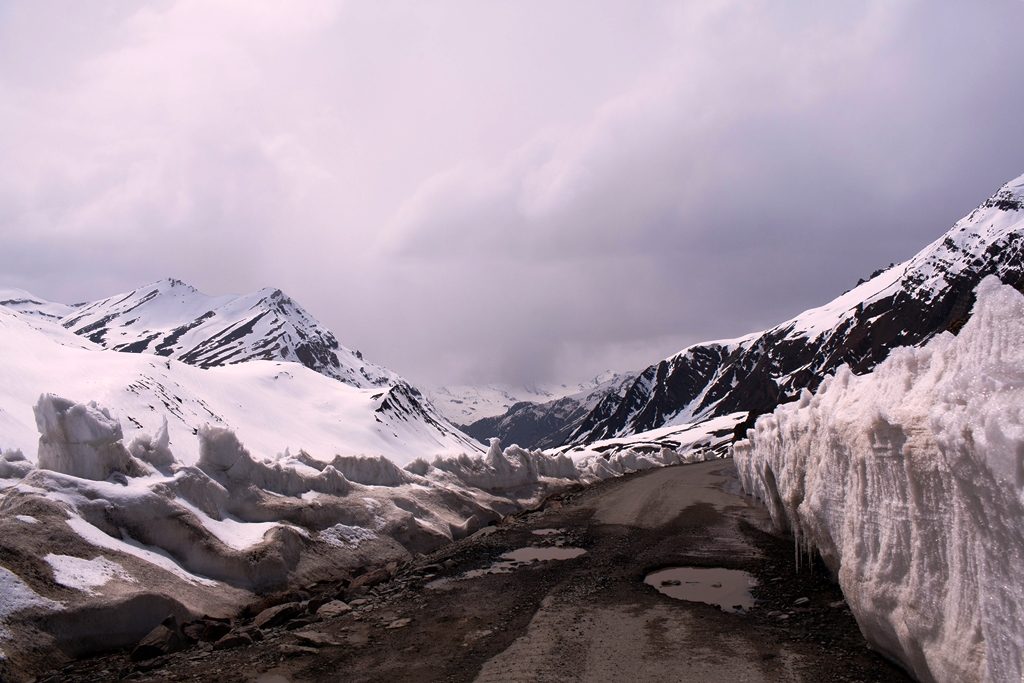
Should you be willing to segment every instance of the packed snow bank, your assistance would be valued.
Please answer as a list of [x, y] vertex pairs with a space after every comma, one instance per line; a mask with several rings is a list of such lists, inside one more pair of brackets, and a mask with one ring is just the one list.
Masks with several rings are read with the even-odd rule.
[[765, 501], [777, 526], [791, 530], [799, 542], [816, 549], [835, 573], [866, 638], [877, 648], [903, 662], [919, 679], [945, 681], [1020, 681], [1024, 672], [1024, 453], [1024, 296], [990, 276], [979, 285], [973, 315], [958, 335], [943, 334], [921, 348], [898, 348], [870, 374], [858, 377], [843, 367], [817, 390], [759, 419], [746, 440], [735, 445], [734, 454], [744, 489]]
[[52, 394], [42, 394], [34, 408], [36, 422], [40, 435], [38, 453], [39, 467], [87, 479], [102, 480], [117, 472], [130, 476], [138, 476], [145, 470], [129, 453], [121, 441], [123, 436], [119, 422], [113, 418], [108, 410], [101, 408], [94, 402], [83, 404], [58, 397]]

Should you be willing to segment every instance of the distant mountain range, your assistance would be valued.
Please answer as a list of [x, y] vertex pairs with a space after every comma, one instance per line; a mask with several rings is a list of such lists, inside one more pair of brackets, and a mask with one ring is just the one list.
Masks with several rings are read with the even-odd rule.
[[476, 385], [446, 385], [425, 389], [425, 393], [434, 405], [456, 425], [469, 425], [481, 420], [502, 415], [514, 405], [520, 403], [543, 404], [571, 396], [588, 393], [613, 381], [617, 378], [637, 374], [633, 372], [619, 373], [607, 371], [588, 380], [576, 383], [549, 383], [518, 386], [510, 384], [496, 383]]
[[501, 415], [483, 418], [462, 427], [466, 433], [485, 443], [490, 437], [498, 437], [505, 444], [517, 444], [523, 447], [544, 449], [560, 446], [595, 408], [610, 397], [618, 397], [631, 385], [634, 373], [605, 373], [575, 392], [543, 402], [523, 401], [514, 403]]

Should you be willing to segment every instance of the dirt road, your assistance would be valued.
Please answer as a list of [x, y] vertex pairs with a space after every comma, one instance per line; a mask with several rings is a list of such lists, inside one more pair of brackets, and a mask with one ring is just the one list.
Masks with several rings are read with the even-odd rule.
[[[335, 589], [355, 609], [331, 618], [307, 617], [262, 631], [262, 641], [237, 649], [213, 650], [209, 643], [136, 666], [120, 655], [78, 663], [57, 675], [61, 681], [130, 677], [136, 680], [301, 681], [702, 681], [907, 681], [900, 670], [868, 650], [839, 592], [821, 570], [796, 572], [792, 542], [769, 534], [766, 513], [739, 493], [731, 460], [653, 470], [560, 494], [538, 511], [511, 518], [398, 571], [395, 577], [370, 589]], [[721, 568], [746, 572], [758, 583], [751, 590], [755, 607], [727, 612], [715, 605], [671, 599], [643, 581], [649, 572], [675, 566]], [[502, 553], [535, 546], [550, 554], [571, 555], [573, 547], [587, 551], [572, 558], [511, 566]], [[694, 587], [703, 598], [715, 599], [715, 581]]]

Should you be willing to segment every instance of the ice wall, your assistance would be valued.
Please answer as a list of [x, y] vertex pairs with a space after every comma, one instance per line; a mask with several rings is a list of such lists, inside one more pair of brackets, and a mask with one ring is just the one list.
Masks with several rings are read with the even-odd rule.
[[990, 276], [979, 285], [973, 315], [958, 336], [943, 334], [921, 348], [898, 348], [870, 374], [857, 377], [843, 367], [817, 390], [759, 419], [746, 440], [734, 446], [734, 457], [745, 490], [765, 501], [777, 526], [793, 531], [799, 543], [816, 548], [835, 573], [860, 627], [873, 646], [904, 663], [921, 681], [1022, 681], [1024, 652], [1024, 296]]

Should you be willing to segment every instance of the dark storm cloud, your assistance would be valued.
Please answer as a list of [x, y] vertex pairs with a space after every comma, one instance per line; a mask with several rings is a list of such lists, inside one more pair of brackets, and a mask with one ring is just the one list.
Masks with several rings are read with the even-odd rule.
[[271, 285], [287, 289], [350, 344], [417, 380], [439, 382], [568, 380], [606, 368], [641, 367], [691, 342], [752, 332], [830, 299], [876, 268], [912, 255], [1009, 178], [1024, 172], [1023, 92], [1017, 72], [1024, 56], [1015, 28], [1024, 16], [1021, 2], [937, 3], [909, 0], [844, 3], [721, 2], [702, 3], [389, 3], [248, 3], [168, 2], [141, 10], [130, 4], [74, 6], [81, 31], [70, 31], [44, 2], [0, 10], [0, 203], [4, 282], [67, 301], [104, 295], [170, 274], [217, 294]]

